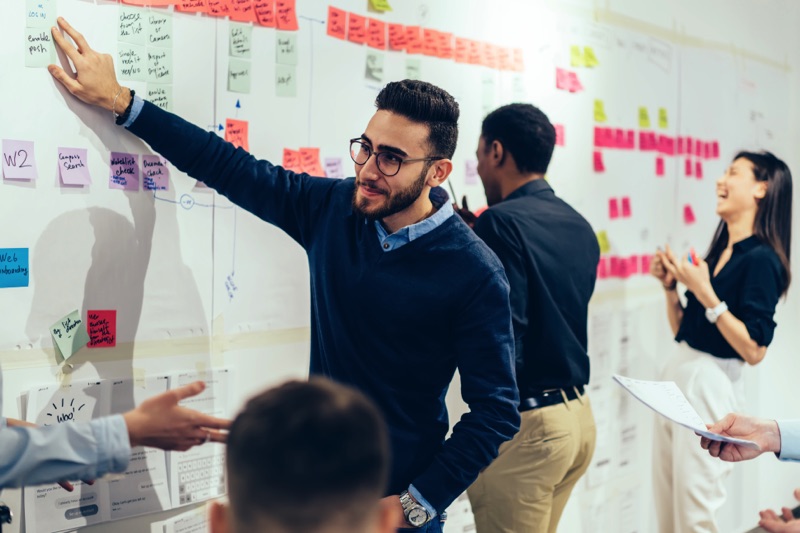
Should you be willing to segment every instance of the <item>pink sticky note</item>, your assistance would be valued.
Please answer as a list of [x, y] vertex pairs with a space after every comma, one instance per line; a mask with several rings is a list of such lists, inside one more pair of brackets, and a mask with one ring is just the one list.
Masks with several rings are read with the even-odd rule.
[[627, 279], [632, 274], [630, 271], [630, 264], [627, 257], [619, 257], [617, 261], [618, 266], [617, 269], [617, 277], [624, 279]]
[[597, 279], [606, 279], [609, 275], [609, 262], [607, 257], [601, 257], [598, 263], [597, 270]]
[[641, 256], [640, 257], [641, 263], [641, 267], [640, 271], [643, 275], [649, 273], [650, 269], [650, 265], [652, 260], [652, 256], [646, 254]]
[[629, 275], [637, 274], [639, 271], [639, 256], [635, 255], [632, 255], [627, 258], [627, 262], [628, 266], [627, 268]]
[[658, 138], [658, 151], [663, 154], [671, 156], [675, 155], [675, 139], [672, 137], [664, 135], [660, 135]]
[[117, 152], [111, 152], [110, 161], [109, 188], [134, 191], [139, 191], [139, 172], [138, 155], [134, 154]]
[[347, 12], [341, 9], [336, 8], [330, 5], [328, 9], [327, 30], [327, 35], [343, 40], [346, 38], [347, 16]]
[[694, 151], [694, 139], [691, 137], [686, 137], [685, 153], [689, 155], [692, 155]]
[[695, 223], [695, 216], [692, 208], [690, 204], [685, 204], [683, 210], [683, 219], [685, 224], [689, 225]]
[[712, 145], [711, 157], [715, 159], [719, 158], [719, 143], [718, 141], [714, 141], [713, 140]]
[[[465, 176], [464, 180], [466, 185], [474, 185], [479, 183], [479, 176], [477, 170], [478, 161], [475, 159], [470, 159], [465, 161]], [[453, 199], [454, 201], [457, 199]]]
[[704, 142], [704, 155], [703, 153], [704, 158], [709, 159], [712, 157], [712, 143], [710, 142]]
[[7, 140], [5, 138], [2, 142], [2, 161], [3, 175], [5, 179], [22, 180], [35, 180], [38, 176], [35, 160], [34, 151], [34, 143], [30, 141]]
[[631, 218], [631, 202], [629, 197], [623, 197], [621, 200], [621, 209], [623, 218]]
[[665, 176], [665, 162], [663, 158], [664, 157], [657, 157], [656, 160], [656, 176], [661, 177]]
[[565, 146], [565, 138], [564, 136], [565, 132], [565, 128], [563, 124], [555, 124], [554, 126], [556, 135], [556, 139], [555, 144], [558, 146]]
[[694, 155], [697, 157], [702, 157], [704, 152], [704, 142], [700, 140], [695, 140], [695, 146]]
[[225, 139], [236, 147], [240, 147], [249, 152], [249, 122], [242, 120], [234, 119], [226, 118], [225, 135]]
[[639, 142], [640, 146], [640, 150], [645, 151], [653, 151], [657, 150], [658, 146], [656, 135], [654, 132], [640, 131], [640, 138]]
[[276, 15], [277, 29], [288, 31], [294, 31], [298, 30], [298, 24], [296, 12], [296, 4], [295, 0], [276, 0]]
[[169, 190], [169, 176], [170, 178], [169, 168], [165, 159], [158, 155], [146, 154], [142, 156], [142, 164], [143, 190]]
[[573, 93], [582, 91], [583, 87], [576, 73], [571, 71], [569, 73], [569, 91]]
[[609, 198], [609, 218], [613, 220], [619, 218], [620, 214], [619, 202], [617, 198]]
[[560, 68], [556, 68], [556, 88], [562, 90], [569, 90], [569, 78], [568, 71], [564, 69]]
[[628, 130], [626, 134], [626, 139], [625, 148], [631, 150], [635, 149], [635, 131], [633, 130]]
[[624, 129], [620, 128], [613, 129], [613, 148], [623, 149], [625, 148], [626, 140], [626, 134]]
[[89, 337], [88, 348], [95, 348], [114, 347], [116, 344], [116, 333], [117, 329], [116, 310], [89, 310], [87, 313], [88, 323], [87, 330]]
[[693, 167], [691, 159], [686, 158], [685, 163], [685, 177], [689, 177], [693, 175]]
[[698, 161], [695, 162], [695, 176], [698, 180], [703, 178], [703, 169], [702, 162], [698, 160]]
[[603, 128], [598, 126], [594, 126], [594, 147], [603, 147], [603, 143], [604, 137], [603, 132]]
[[593, 165], [594, 171], [600, 173], [605, 171], [603, 159], [603, 155], [601, 151], [593, 151]]
[[292, 150], [285, 147], [283, 151], [283, 156], [282, 165], [285, 169], [290, 170], [297, 172], [301, 172], [300, 159], [300, 152], [296, 150]]
[[342, 158], [336, 157], [329, 158], [325, 158], [325, 175], [329, 178], [344, 178], [343, 163]]
[[312, 176], [317, 176], [321, 177], [326, 175], [322, 168], [320, 160], [320, 149], [316, 147], [301, 147], [299, 151], [300, 153], [300, 163], [302, 171]]
[[66, 185], [91, 185], [91, 179], [88, 168], [88, 158], [87, 149], [77, 148], [66, 148], [60, 147], [58, 150], [58, 165], [61, 182]]
[[620, 278], [623, 277], [622, 266], [622, 262], [619, 257], [615, 256], [611, 256], [609, 259], [609, 271], [610, 277]]
[[680, 135], [677, 139], [677, 155], [682, 155], [684, 154], [686, 150], [685, 151], [686, 138]]

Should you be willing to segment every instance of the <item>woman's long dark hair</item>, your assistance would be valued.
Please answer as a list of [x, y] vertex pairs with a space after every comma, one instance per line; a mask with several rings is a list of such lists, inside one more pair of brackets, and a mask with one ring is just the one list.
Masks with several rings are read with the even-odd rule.
[[[754, 225], [754, 233], [759, 240], [769, 245], [778, 256], [783, 267], [784, 273], [781, 294], [785, 295], [791, 281], [790, 258], [792, 206], [792, 182], [790, 170], [786, 164], [770, 152], [753, 152], [741, 151], [732, 160], [741, 158], [745, 159], [752, 163], [754, 176], [757, 181], [767, 183], [765, 198], [759, 200]], [[727, 246], [729, 237], [726, 222], [720, 221], [706, 256], [707, 263], [715, 266]]]

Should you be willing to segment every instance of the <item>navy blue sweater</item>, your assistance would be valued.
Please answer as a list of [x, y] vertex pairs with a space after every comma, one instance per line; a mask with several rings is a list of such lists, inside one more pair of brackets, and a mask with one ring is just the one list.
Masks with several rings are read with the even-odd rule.
[[[311, 282], [311, 371], [360, 389], [377, 403], [388, 425], [393, 457], [388, 494], [398, 494], [412, 483], [439, 513], [443, 511], [497, 455], [499, 445], [514, 436], [519, 424], [517, 388], [515, 382], [508, 284], [500, 261], [456, 215], [437, 228], [393, 251], [381, 250], [374, 225], [352, 210], [354, 179], [336, 180], [297, 174], [253, 157], [247, 152], [147, 102], [130, 129], [181, 170], [203, 182], [262, 219], [282, 229], [307, 251]], [[470, 408], [445, 442], [449, 424], [444, 398], [457, 367], [460, 373], [463, 398]]]

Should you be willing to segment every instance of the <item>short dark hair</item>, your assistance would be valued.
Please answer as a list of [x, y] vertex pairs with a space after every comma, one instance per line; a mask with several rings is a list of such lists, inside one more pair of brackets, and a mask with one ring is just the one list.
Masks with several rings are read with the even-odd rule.
[[251, 398], [234, 421], [227, 439], [227, 468], [230, 503], [235, 531], [244, 532], [280, 529], [297, 533], [312, 532], [324, 526], [342, 521], [356, 529], [375, 509], [386, 488], [389, 458], [388, 438], [384, 423], [376, 407], [361, 393], [323, 378], [314, 378], [307, 382], [291, 381]]
[[519, 171], [523, 173], [546, 173], [554, 149], [556, 137], [555, 129], [545, 114], [538, 108], [530, 104], [514, 103], [499, 108], [487, 115], [482, 124], [482, 135], [487, 150], [495, 140], [499, 141], [507, 151], [511, 153]]
[[450, 94], [441, 88], [427, 82], [416, 80], [404, 80], [389, 83], [381, 90], [376, 99], [375, 104], [378, 110], [384, 110], [399, 114], [414, 122], [425, 124], [429, 129], [429, 135], [428, 142], [432, 151], [427, 156], [432, 157], [452, 158], [456, 148], [458, 136], [458, 121], [460, 112], [458, 104]]

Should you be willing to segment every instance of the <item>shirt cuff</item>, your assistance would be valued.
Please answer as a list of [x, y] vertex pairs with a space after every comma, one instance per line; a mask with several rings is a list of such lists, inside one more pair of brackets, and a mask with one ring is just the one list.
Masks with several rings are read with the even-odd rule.
[[437, 512], [432, 506], [421, 494], [414, 486], [415, 485], [411, 484], [408, 489], [408, 491], [418, 503], [424, 507], [428, 512], [431, 518], [432, 519], [437, 516]]
[[128, 465], [131, 455], [130, 439], [127, 426], [122, 415], [114, 415], [97, 419], [90, 422], [97, 443], [98, 453], [98, 471], [103, 475], [108, 472], [118, 473], [124, 472]]
[[125, 128], [129, 128], [133, 123], [139, 115], [142, 109], [144, 104], [144, 100], [137, 95], [134, 95], [134, 97], [130, 113], [128, 119], [121, 125]]
[[800, 461], [800, 419], [794, 419], [790, 420], [776, 420], [780, 431], [781, 445], [781, 451], [777, 456], [780, 460], [789, 461]]

